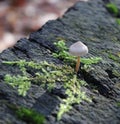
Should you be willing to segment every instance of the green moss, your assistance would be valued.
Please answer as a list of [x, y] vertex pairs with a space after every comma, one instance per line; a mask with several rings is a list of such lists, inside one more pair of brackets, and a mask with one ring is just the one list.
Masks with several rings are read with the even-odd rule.
[[28, 70], [26, 69], [28, 68], [35, 71], [34, 76], [35, 77], [30, 77], [32, 76], [28, 75], [26, 71], [24, 71], [22, 75], [13, 76], [11, 75], [5, 75], [5, 82], [18, 89], [19, 94], [25, 96], [27, 91], [30, 87], [31, 82], [36, 84], [41, 85], [44, 87], [46, 87], [46, 89], [50, 91], [52, 89], [55, 87], [55, 82], [64, 82], [68, 80], [74, 73], [74, 70], [69, 66], [63, 65], [56, 65], [52, 63], [47, 63], [49, 62], [44, 61], [40, 63], [36, 63], [32, 61], [28, 62], [27, 63], [24, 59], [22, 62], [22, 60], [20, 61], [16, 61], [10, 62], [10, 61], [5, 62], [5, 61], [3, 62], [4, 64], [15, 65], [19, 67], [21, 71], [21, 62], [22, 64], [22, 68], [26, 68], [23, 70]]
[[119, 62], [120, 60], [119, 56], [112, 54], [114, 53], [108, 52], [109, 53], [108, 56], [109, 58], [116, 62]]
[[110, 50], [103, 50], [101, 53], [102, 55], [103, 53], [107, 55], [109, 59], [113, 60], [114, 62], [120, 66], [119, 62], [120, 64], [120, 52], [114, 52]]
[[91, 100], [87, 97], [86, 96], [85, 92], [83, 92], [80, 90], [82, 87], [82, 86], [86, 85], [86, 82], [82, 80], [80, 82], [77, 78], [75, 74], [72, 79], [71, 79], [66, 83], [64, 85], [65, 90], [66, 88], [66, 92], [65, 92], [68, 97], [65, 99], [63, 99], [61, 105], [60, 103], [60, 108], [58, 113], [57, 116], [57, 120], [60, 120], [61, 119], [63, 114], [70, 111], [72, 109], [72, 105], [74, 104], [78, 104], [83, 100], [85, 100], [91, 102]]
[[120, 102], [117, 102], [117, 106], [120, 107]]
[[119, 12], [119, 10], [115, 4], [113, 3], [108, 3], [106, 6], [106, 7], [110, 13], [115, 14], [113, 15], [118, 16]]
[[[56, 87], [56, 83], [58, 83], [62, 84], [65, 90], [65, 95], [66, 93], [67, 97], [66, 99], [62, 99], [59, 108], [57, 116], [57, 119], [60, 120], [65, 112], [67, 112], [71, 110], [73, 104], [77, 104], [84, 100], [89, 101], [91, 101], [86, 95], [84, 91], [81, 90], [82, 88], [86, 86], [86, 82], [77, 78], [77, 76], [74, 71], [74, 70], [71, 66], [65, 65], [56, 65], [53, 63], [49, 63], [45, 61], [38, 63], [32, 61], [28, 62], [24, 60], [19, 60], [21, 61], [4, 61], [3, 63], [12, 66], [10, 65], [18, 66], [22, 73], [21, 75], [14, 76], [10, 75], [6, 75], [5, 78], [5, 82], [9, 84], [14, 88], [18, 89], [18, 93], [21, 95], [25, 96], [32, 83], [39, 85], [46, 89], [46, 90], [50, 92], [52, 89]], [[56, 57], [64, 60], [67, 64], [70, 63], [69, 65], [71, 65], [75, 64], [76, 58], [72, 56], [68, 53], [68, 49], [66, 46], [64, 41], [58, 41], [60, 42], [56, 43], [55, 44], [58, 49], [58, 52], [53, 54]], [[100, 59], [102, 58], [97, 57], [93, 58], [81, 58], [81, 61], [84, 65], [84, 67], [87, 67], [91, 65], [91, 64], [95, 64], [102, 60]], [[22, 109], [22, 112], [20, 111], [17, 113], [25, 113], [25, 115], [23, 114], [25, 117], [26, 113], [28, 116], [31, 112], [25, 109]], [[32, 75], [27, 73], [27, 70], [31, 70], [32, 71]]]
[[43, 124], [45, 122], [45, 118], [44, 115], [41, 114], [30, 108], [25, 107], [21, 106], [17, 106], [16, 104], [8, 103], [10, 102], [6, 101], [4, 103], [9, 109], [13, 111], [13, 115], [14, 113], [16, 117], [21, 120], [27, 123], [28, 124]]
[[117, 56], [120, 57], [120, 52], [119, 53], [118, 51]]
[[[117, 6], [113, 3], [108, 3], [106, 6], [106, 7], [110, 13], [117, 17], [118, 17], [119, 13], [119, 10]], [[116, 22], [119, 26], [120, 24], [120, 18], [116, 18]]]
[[26, 108], [22, 107], [20, 107], [20, 108], [16, 110], [16, 114], [18, 118], [24, 121], [28, 124], [43, 124], [45, 121], [45, 117], [42, 115], [31, 109]]
[[118, 18], [117, 17], [116, 21], [119, 26], [120, 24], [120, 19]]
[[96, 64], [100, 62], [102, 59], [101, 57], [93, 57], [89, 58], [81, 58], [81, 62], [86, 65]]
[[[65, 90], [65, 94], [67, 95], [67, 98], [62, 100], [60, 106], [60, 108], [58, 112], [57, 119], [60, 120], [63, 114], [71, 109], [73, 104], [78, 103], [79, 103], [83, 100], [91, 101], [89, 100], [85, 93], [86, 92], [81, 91], [81, 88], [85, 86], [86, 83], [84, 81], [77, 79], [77, 77], [74, 72], [74, 69], [69, 66], [65, 65], [56, 65], [52, 63], [49, 63], [45, 61], [40, 63], [36, 63], [32, 61], [30, 62], [26, 62], [25, 60], [21, 61], [23, 60], [20, 61], [6, 62], [5, 61], [2, 63], [16, 66], [18, 66], [22, 72], [23, 72], [20, 67], [25, 68], [24, 71], [23, 75], [19, 75], [15, 76], [7, 75], [5, 77], [5, 81], [13, 87], [18, 89], [18, 93], [25, 96], [27, 91], [30, 87], [31, 82], [36, 84], [39, 85], [40, 85], [50, 92], [56, 86], [56, 82], [62, 83], [63, 86]], [[27, 74], [27, 69], [29, 68], [37, 73], [35, 73], [31, 78], [31, 76]], [[63, 107], [66, 107], [66, 109], [63, 109]], [[26, 75], [26, 76], [24, 75], [25, 73]], [[22, 67], [21, 65], [22, 62]]]
[[70, 63], [70, 65], [73, 65], [75, 62], [75, 57], [70, 55], [68, 51], [68, 49], [64, 41], [65, 40], [61, 40], [53, 44], [57, 47], [58, 51], [55, 53], [53, 53], [53, 56], [62, 60], [65, 62]]
[[120, 72], [116, 71], [118, 70], [114, 70], [112, 71], [113, 75], [115, 75], [116, 77], [120, 77]]
[[113, 42], [119, 42], [117, 37], [116, 36], [112, 36], [111, 39]]
[[115, 61], [118, 61], [118, 58], [114, 55], [110, 53], [109, 56], [109, 58]]
[[28, 77], [26, 76], [22, 76], [18, 75], [16, 76], [12, 76], [7, 74], [6, 76], [5, 74], [5, 82], [11, 85], [12, 87], [17, 88], [19, 94], [25, 96], [26, 96], [26, 94], [29, 89], [31, 85], [31, 82], [30, 82]]

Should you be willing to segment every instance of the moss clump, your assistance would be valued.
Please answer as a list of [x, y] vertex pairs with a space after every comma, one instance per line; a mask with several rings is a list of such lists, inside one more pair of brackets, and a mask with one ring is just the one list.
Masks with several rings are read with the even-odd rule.
[[62, 100], [62, 104], [61, 102], [60, 106], [57, 116], [57, 120], [59, 120], [63, 117], [62, 116], [65, 112], [69, 112], [72, 108], [73, 103], [74, 104], [78, 104], [83, 100], [85, 100], [90, 102], [92, 101], [88, 98], [86, 96], [85, 92], [82, 92], [80, 89], [87, 84], [86, 83], [86, 82], [82, 80], [80, 82], [77, 78], [75, 74], [72, 79], [70, 79], [66, 84], [65, 82], [64, 87], [66, 90], [65, 94], [67, 95], [67, 98]]
[[119, 26], [120, 24], [120, 19], [118, 18], [117, 17], [116, 21]]
[[10, 102], [5, 101], [4, 104], [7, 105], [8, 108], [13, 111], [13, 115], [14, 113], [16, 117], [21, 120], [27, 123], [28, 124], [43, 124], [44, 123], [46, 119], [45, 119], [44, 115], [41, 114], [30, 108], [25, 107], [21, 106], [18, 106], [14, 104], [8, 103]]
[[119, 26], [120, 24], [120, 20], [119, 15], [120, 15], [118, 7], [113, 3], [108, 3], [106, 6], [107, 10], [116, 17], [118, 18], [116, 18], [116, 22]]
[[28, 124], [43, 124], [45, 121], [45, 117], [42, 115], [31, 109], [26, 108], [22, 107], [21, 107], [16, 110], [16, 114], [18, 118], [24, 121]]
[[[52, 63], [49, 63], [45, 61], [40, 63], [36, 63], [32, 61], [30, 62], [26, 62], [25, 60], [21, 61], [23, 60], [19, 61], [7, 62], [2, 62], [5, 64], [14, 65], [18, 66], [23, 73], [22, 75], [18, 75], [15, 77], [16, 76], [6, 75], [5, 77], [5, 81], [9, 84], [15, 88], [18, 88], [18, 91], [20, 95], [26, 95], [27, 90], [30, 88], [30, 84], [33, 83], [43, 86], [46, 90], [50, 91], [56, 86], [56, 82], [62, 84], [65, 90], [65, 94], [67, 95], [67, 98], [62, 100], [60, 106], [57, 116], [57, 119], [60, 120], [63, 114], [71, 109], [73, 104], [77, 103], [77, 104], [84, 100], [90, 101], [84, 92], [80, 89], [86, 85], [87, 84], [83, 81], [76, 78], [78, 77], [74, 74], [74, 68], [73, 70], [70, 66], [62, 65], [56, 65]], [[35, 76], [30, 76], [30, 74], [27, 74], [27, 69], [35, 70], [33, 71], [36, 73], [32, 74]], [[20, 67], [25, 68], [24, 71]], [[27, 89], [24, 87], [29, 86]], [[65, 107], [67, 109], [62, 109]], [[22, 67], [21, 65], [22, 62]], [[26, 73], [26, 77], [25, 75]]]
[[118, 55], [114, 55], [113, 53], [109, 52], [107, 53], [109, 53], [108, 56], [109, 58], [118, 63], [120, 62], [120, 59]]
[[18, 93], [21, 95], [26, 96], [26, 94], [29, 89], [31, 85], [31, 83], [28, 77], [26, 76], [22, 76], [18, 75], [16, 76], [12, 76], [8, 74], [5, 76], [5, 82], [9, 84], [13, 87], [18, 89]]
[[117, 102], [117, 106], [120, 107], [120, 102]]
[[119, 9], [117, 7], [114, 3], [108, 3], [106, 6], [106, 7], [110, 13], [117, 17], [119, 13]]
[[74, 65], [75, 61], [75, 57], [70, 55], [68, 51], [68, 49], [64, 41], [65, 40], [61, 40], [59, 41], [54, 43], [54, 44], [57, 48], [59, 50], [55, 53], [53, 53], [53, 56], [62, 60], [65, 62], [70, 63], [70, 65]]
[[[5, 82], [18, 89], [19, 94], [25, 96], [27, 91], [30, 87], [31, 82], [36, 84], [39, 85], [43, 86], [45, 88], [49, 91], [54, 88], [56, 84], [54, 83], [59, 82], [65, 82], [69, 80], [74, 75], [74, 71], [70, 66], [62, 65], [56, 65], [52, 63], [47, 63], [49, 62], [44, 61], [40, 63], [36, 63], [32, 61], [28, 62], [24, 60], [22, 61], [23, 60], [19, 61], [10, 61], [12, 62], [8, 61], [2, 63], [16, 66], [15, 65], [19, 67], [21, 71], [21, 62], [22, 64], [22, 68], [25, 68], [24, 71], [21, 72], [24, 74], [15, 76], [9, 75], [5, 75]], [[30, 74], [27, 74], [27, 69], [29, 69], [34, 70], [33, 75], [35, 76], [30, 76]]]
[[[81, 102], [82, 100], [91, 101], [86, 95], [84, 91], [82, 91], [82, 88], [86, 86], [86, 85], [85, 81], [81, 80], [79, 80], [75, 74], [74, 70], [72, 67], [65, 65], [56, 65], [52, 63], [49, 63], [45, 61], [38, 63], [32, 61], [28, 62], [24, 60], [19, 60], [21, 61], [4, 61], [3, 63], [12, 66], [10, 65], [18, 66], [22, 73], [23, 74], [15, 76], [7, 75], [5, 77], [5, 81], [9, 84], [15, 88], [17, 88], [19, 94], [25, 96], [27, 92], [30, 87], [31, 83], [33, 83], [39, 85], [40, 85], [48, 91], [50, 91], [54, 88], [56, 87], [56, 83], [60, 83], [63, 87], [65, 89], [65, 93], [67, 96], [67, 98], [65, 99], [61, 99], [61, 103], [59, 107], [60, 107], [58, 111], [57, 118], [59, 120], [61, 119], [63, 114], [71, 109], [73, 104], [77, 104]], [[69, 56], [68, 49], [63, 41], [59, 41], [59, 42], [55, 44], [58, 48], [58, 52], [53, 54], [56, 57], [64, 60], [66, 63], [70, 63], [70, 65], [75, 63], [75, 57], [74, 57], [70, 55]], [[98, 63], [98, 62], [102, 59], [97, 57], [95, 58], [82, 58], [81, 60], [84, 65], [85, 66], [89, 66], [92, 64]], [[28, 114], [32, 112], [27, 111], [29, 110], [23, 109], [22, 109], [22, 114], [24, 110], [24, 113]], [[32, 71], [32, 75], [30, 74], [28, 74], [28, 70], [30, 70]], [[21, 110], [18, 112], [21, 113]]]
[[116, 71], [118, 70], [113, 70], [112, 73], [114, 75], [117, 77], [120, 77], [120, 72]]

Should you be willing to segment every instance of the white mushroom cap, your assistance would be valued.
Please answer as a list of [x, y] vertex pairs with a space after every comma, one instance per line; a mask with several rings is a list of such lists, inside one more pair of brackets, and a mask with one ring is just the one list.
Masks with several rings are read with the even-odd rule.
[[83, 56], [87, 54], [88, 52], [88, 47], [80, 41], [77, 42], [70, 46], [69, 51], [70, 54], [76, 56]]

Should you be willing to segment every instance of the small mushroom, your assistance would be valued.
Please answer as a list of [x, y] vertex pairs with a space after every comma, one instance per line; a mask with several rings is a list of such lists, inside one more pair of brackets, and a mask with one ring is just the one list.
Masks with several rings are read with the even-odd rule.
[[78, 72], [80, 65], [80, 57], [86, 55], [88, 52], [88, 47], [80, 41], [77, 42], [70, 46], [69, 51], [70, 54], [78, 57], [77, 59], [75, 71], [76, 71], [76, 74]]

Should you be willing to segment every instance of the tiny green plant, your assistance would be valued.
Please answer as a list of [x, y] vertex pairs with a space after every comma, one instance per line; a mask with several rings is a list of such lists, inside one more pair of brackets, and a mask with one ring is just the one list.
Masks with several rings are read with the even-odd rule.
[[110, 13], [116, 15], [114, 16], [118, 16], [119, 12], [119, 10], [115, 4], [113, 3], [108, 3], [106, 6], [106, 7]]

